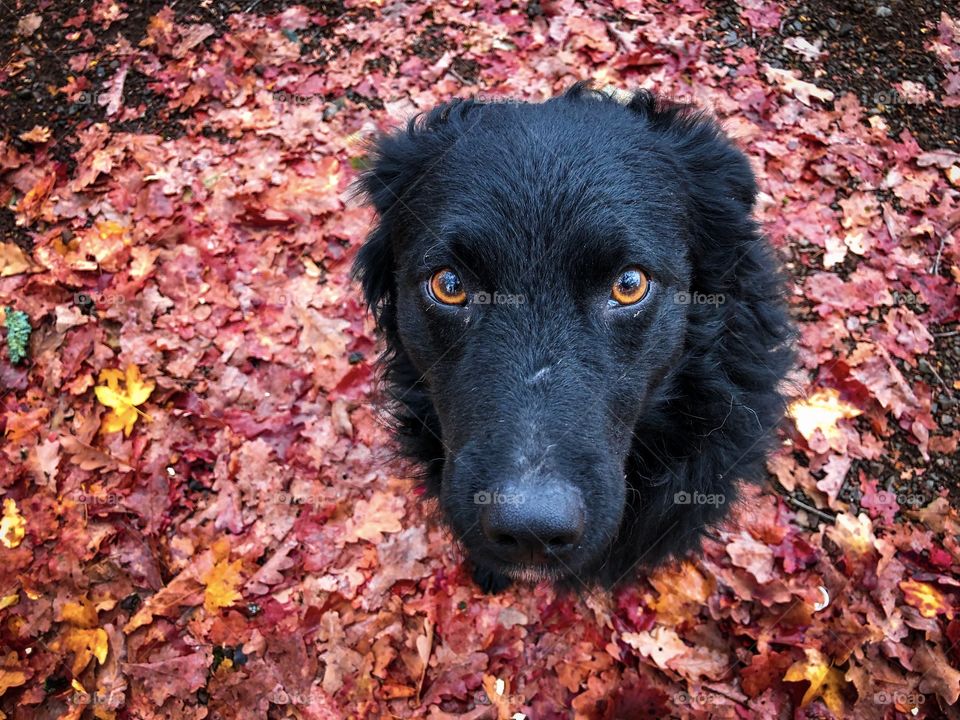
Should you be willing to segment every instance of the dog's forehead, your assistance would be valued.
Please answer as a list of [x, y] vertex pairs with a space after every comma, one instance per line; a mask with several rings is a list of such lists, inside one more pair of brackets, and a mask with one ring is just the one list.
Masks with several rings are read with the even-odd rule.
[[675, 164], [649, 144], [653, 136], [625, 107], [572, 107], [547, 103], [542, 105], [508, 104], [485, 107], [430, 169], [432, 191], [458, 214], [465, 206], [484, 211], [488, 216], [499, 214], [516, 215], [528, 222], [543, 218], [567, 221], [584, 215], [636, 223], [642, 213], [667, 214], [678, 208], [681, 185]]
[[640, 255], [666, 267], [683, 255], [684, 211], [679, 179], [670, 162], [632, 142], [630, 132], [643, 132], [638, 124], [616, 117], [603, 128], [580, 117], [545, 111], [543, 106], [526, 106], [531, 112], [503, 112], [467, 128], [454, 145], [430, 167], [417, 214], [428, 230], [423, 239], [429, 246], [428, 253], [439, 253], [451, 248], [462, 257], [470, 253], [483, 265], [506, 267], [557, 252], [594, 261]]

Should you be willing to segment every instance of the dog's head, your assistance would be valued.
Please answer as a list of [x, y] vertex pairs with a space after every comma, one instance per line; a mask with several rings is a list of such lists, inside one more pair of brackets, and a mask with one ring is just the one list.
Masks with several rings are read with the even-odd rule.
[[544, 104], [457, 102], [439, 107], [401, 132], [380, 138], [361, 183], [380, 220], [357, 256], [356, 269], [387, 344], [385, 365], [404, 449], [420, 464], [448, 523], [478, 566], [513, 577], [546, 577], [615, 582], [637, 563], [648, 565], [696, 545], [703, 528], [723, 515], [733, 497], [732, 480], [759, 475], [772, 430], [783, 412], [777, 386], [788, 366], [787, 327], [775, 265], [750, 216], [756, 187], [748, 162], [708, 119], [640, 92], [626, 104], [580, 86]]

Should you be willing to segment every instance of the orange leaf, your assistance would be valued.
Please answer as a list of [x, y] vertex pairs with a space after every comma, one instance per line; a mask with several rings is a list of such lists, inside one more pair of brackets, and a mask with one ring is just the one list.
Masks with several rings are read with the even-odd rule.
[[209, 613], [221, 608], [230, 606], [243, 597], [237, 588], [243, 583], [239, 573], [243, 561], [239, 560], [231, 562], [221, 559], [202, 579], [205, 587], [204, 606]]
[[78, 675], [83, 672], [92, 658], [96, 657], [99, 663], [103, 664], [107, 656], [109, 641], [106, 631], [101, 628], [88, 629], [70, 628], [65, 633], [61, 643], [54, 643], [57, 649], [61, 648], [65, 651], [73, 652], [75, 656], [71, 671], [73, 675]]
[[899, 586], [903, 592], [906, 602], [917, 609], [923, 617], [933, 618], [940, 614], [946, 614], [948, 618], [952, 618], [953, 614], [951, 607], [947, 604], [943, 595], [936, 588], [926, 583], [912, 580], [900, 581]]

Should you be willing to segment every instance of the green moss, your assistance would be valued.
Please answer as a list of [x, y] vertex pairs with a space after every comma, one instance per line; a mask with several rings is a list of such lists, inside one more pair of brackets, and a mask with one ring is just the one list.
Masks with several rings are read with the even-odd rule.
[[27, 313], [7, 307], [6, 311], [7, 343], [8, 352], [11, 363], [15, 364], [19, 363], [26, 358], [29, 339], [32, 332], [32, 327]]

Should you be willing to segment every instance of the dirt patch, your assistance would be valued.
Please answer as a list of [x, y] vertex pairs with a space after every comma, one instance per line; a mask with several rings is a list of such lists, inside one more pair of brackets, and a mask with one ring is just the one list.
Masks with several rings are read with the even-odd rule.
[[854, 92], [869, 115], [880, 115], [886, 120], [894, 136], [907, 128], [923, 148], [956, 147], [960, 137], [960, 108], [945, 108], [942, 103], [944, 68], [926, 46], [936, 38], [936, 29], [947, 3], [931, 0], [823, 0], [801, 4], [791, 9], [781, 25], [781, 37], [800, 36], [819, 47], [825, 54], [812, 63], [783, 48], [771, 48], [768, 55], [780, 59], [785, 66], [801, 70], [808, 79], [839, 94]]
[[[880, 116], [888, 123], [892, 137], [907, 129], [924, 149], [948, 148], [956, 149], [960, 140], [960, 108], [945, 108], [942, 102], [945, 71], [937, 57], [926, 48], [936, 37], [941, 14], [948, 9], [948, 3], [937, 0], [819, 0], [788, 7], [779, 27], [771, 33], [758, 33], [742, 22], [740, 5], [732, 0], [707, 2], [714, 14], [704, 32], [719, 44], [713, 61], [721, 62], [724, 48], [754, 47], [763, 61], [774, 67], [795, 69], [801, 72], [804, 79], [839, 94], [854, 93], [868, 114]], [[809, 59], [784, 47], [786, 39], [799, 37], [821, 50], [819, 58]]]

